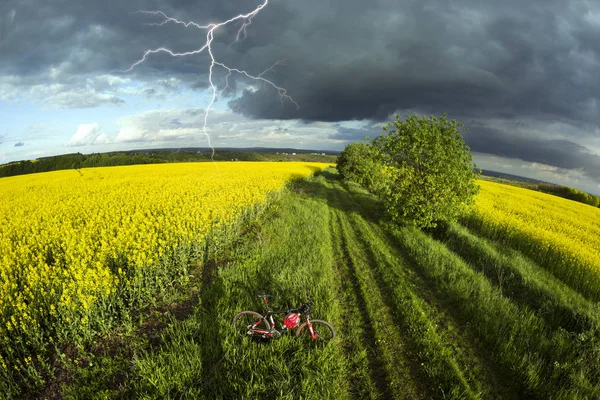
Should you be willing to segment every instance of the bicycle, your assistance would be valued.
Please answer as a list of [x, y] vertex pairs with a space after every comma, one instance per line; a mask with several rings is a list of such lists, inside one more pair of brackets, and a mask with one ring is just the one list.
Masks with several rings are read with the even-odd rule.
[[[311, 320], [309, 316], [311, 310], [313, 306], [309, 296], [306, 297], [308, 301], [297, 308], [275, 311], [271, 311], [267, 298], [273, 296], [265, 293], [257, 293], [258, 297], [262, 297], [266, 312], [265, 316], [253, 311], [242, 311], [233, 317], [233, 324], [235, 328], [240, 334], [255, 338], [270, 339], [276, 339], [280, 338], [282, 333], [297, 328], [296, 337], [300, 337], [303, 332], [308, 332], [313, 341], [317, 341], [327, 343], [334, 339], [336, 335], [334, 328], [328, 322], [321, 320]], [[280, 329], [277, 329], [273, 316], [279, 314], [286, 314]], [[305, 321], [300, 325], [300, 316], [304, 317]]]

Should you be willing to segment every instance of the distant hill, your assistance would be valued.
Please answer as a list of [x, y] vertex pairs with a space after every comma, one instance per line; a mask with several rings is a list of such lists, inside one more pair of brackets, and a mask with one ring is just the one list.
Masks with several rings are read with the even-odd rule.
[[546, 193], [561, 197], [586, 204], [596, 207], [600, 207], [600, 197], [580, 190], [569, 187], [543, 181], [510, 174], [509, 174], [486, 170], [481, 170], [483, 179], [491, 180], [496, 182], [508, 184]]
[[[219, 148], [215, 148], [215, 152], [222, 152], [226, 151], [231, 152], [247, 152], [279, 154], [283, 153], [312, 154], [339, 155], [340, 151], [326, 150], [312, 150], [288, 148], [278, 148], [256, 147], [245, 148], [227, 147], [221, 147]], [[213, 152], [209, 147], [191, 147], [189, 148], [180, 148], [176, 149], [172, 148], [156, 149], [147, 149], [126, 151], [129, 153], [165, 151], [168, 152]]]
[[529, 178], [524, 177], [515, 175], [488, 170], [481, 170], [482, 175], [485, 176], [505, 179], [511, 181], [515, 181], [528, 183], [535, 184], [553, 184], [545, 181]]

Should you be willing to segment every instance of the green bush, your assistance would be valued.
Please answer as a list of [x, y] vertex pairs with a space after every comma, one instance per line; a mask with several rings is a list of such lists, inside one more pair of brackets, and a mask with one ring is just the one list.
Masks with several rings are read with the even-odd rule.
[[396, 119], [382, 128], [388, 133], [371, 140], [370, 144], [356, 143], [349, 144], [340, 155], [338, 162], [338, 168], [344, 178], [355, 181], [380, 197], [391, 220], [401, 223], [407, 223], [423, 228], [435, 228], [441, 222], [454, 221], [472, 201], [478, 190], [475, 180], [477, 176], [469, 147], [465, 143], [458, 128], [463, 125], [453, 120], [449, 122], [445, 114], [441, 117], [422, 117], [415, 115], [408, 115], [405, 122], [396, 114]]
[[449, 122], [445, 114], [441, 117], [422, 117], [415, 115], [408, 115], [405, 122], [396, 114], [396, 119], [383, 128], [388, 133], [373, 139], [373, 145], [386, 172], [386, 178], [383, 187], [383, 200], [387, 211], [393, 220], [407, 222], [420, 227], [436, 227], [440, 221], [453, 221], [462, 213], [467, 205], [471, 203], [479, 188], [475, 183], [476, 175], [470, 150], [464, 141], [459, 128], [463, 125], [453, 120]]
[[339, 155], [337, 161], [337, 168], [340, 174], [344, 179], [358, 183], [373, 192], [378, 190], [382, 181], [382, 171], [381, 164], [376, 159], [376, 152], [369, 144], [362, 142], [355, 142], [348, 145]]

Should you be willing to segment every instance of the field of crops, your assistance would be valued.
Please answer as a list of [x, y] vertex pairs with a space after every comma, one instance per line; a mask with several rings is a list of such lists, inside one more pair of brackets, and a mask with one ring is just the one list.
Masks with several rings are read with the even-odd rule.
[[541, 263], [560, 278], [592, 300], [600, 301], [600, 212], [598, 208], [558, 197], [517, 187], [485, 181], [478, 181], [482, 189], [475, 205], [475, 214], [465, 222], [471, 227], [490, 238], [508, 242]]
[[[181, 285], [180, 296], [146, 309], [139, 319], [97, 340], [94, 346], [65, 353], [63, 367], [70, 373], [49, 377], [38, 397], [91, 398], [186, 398], [429, 399], [592, 399], [600, 397], [600, 310], [591, 283], [600, 267], [592, 256], [598, 252], [596, 237], [600, 210], [535, 192], [484, 182], [472, 215], [446, 228], [425, 233], [414, 228], [390, 225], [385, 219], [380, 201], [355, 185], [340, 181], [334, 168], [308, 179], [298, 180], [260, 212], [240, 223], [234, 233], [204, 253], [199, 271], [188, 270], [190, 285]], [[263, 311], [256, 291], [271, 292], [273, 308], [297, 307], [310, 294], [315, 304], [311, 317], [330, 321], [338, 332], [336, 340], [323, 348], [285, 333], [279, 341], [259, 342], [234, 335], [231, 320], [241, 310]], [[149, 268], [133, 260], [124, 270], [153, 270], [154, 280], [162, 279], [161, 266], [177, 269], [187, 265], [178, 253], [165, 248], [160, 262]], [[167, 193], [150, 214], [191, 206], [185, 202], [169, 209], [173, 200]], [[166, 226], [178, 212], [171, 211], [159, 225]], [[305, 175], [312, 170], [299, 166], [292, 174]], [[234, 177], [223, 167], [210, 173]], [[159, 250], [155, 247], [144, 255], [154, 258]], [[233, 189], [222, 181], [222, 192]], [[135, 279], [150, 282], [149, 275]], [[144, 182], [152, 186], [155, 177]], [[223, 218], [214, 210], [213, 217]]]
[[145, 303], [166, 287], [189, 278], [189, 260], [199, 257], [205, 238], [210, 231], [223, 231], [222, 227], [230, 227], [253, 206], [266, 203], [268, 193], [278, 192], [288, 180], [318, 171], [326, 164], [288, 163], [229, 163], [209, 164], [184, 164], [114, 167], [62, 171], [2, 178], [0, 194], [0, 391], [9, 394], [14, 375], [24, 384], [34, 386], [50, 373], [47, 356], [54, 348], [83, 341], [109, 328], [114, 318]]

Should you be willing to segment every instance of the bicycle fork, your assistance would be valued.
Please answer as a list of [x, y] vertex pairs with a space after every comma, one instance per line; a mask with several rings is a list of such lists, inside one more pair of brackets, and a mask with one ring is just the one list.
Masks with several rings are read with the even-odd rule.
[[307, 324], [308, 329], [312, 339], [314, 340], [318, 338], [318, 333], [315, 332], [313, 328], [313, 326], [309, 319], [308, 315], [306, 318]]

